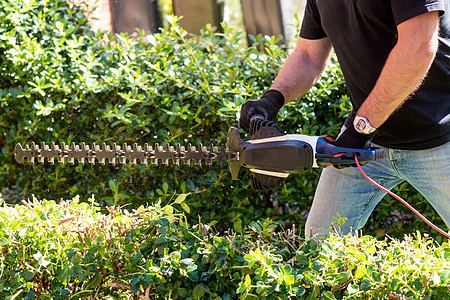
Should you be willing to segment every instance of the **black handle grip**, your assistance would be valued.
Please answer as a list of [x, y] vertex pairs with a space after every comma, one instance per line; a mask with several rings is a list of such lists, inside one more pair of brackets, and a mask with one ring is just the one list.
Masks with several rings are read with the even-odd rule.
[[376, 148], [375, 151], [375, 160], [378, 160], [384, 158], [385, 154], [384, 150], [380, 148]]
[[247, 114], [247, 118], [249, 122], [253, 119], [259, 119], [264, 120], [268, 114], [267, 115], [267, 111], [264, 108], [260, 107], [251, 107], [248, 112]]
[[264, 117], [262, 114], [255, 114], [251, 116], [250, 119], [251, 120], [258, 119], [262, 119], [263, 121]]
[[315, 156], [317, 165], [321, 166], [334, 165], [338, 165], [355, 164], [355, 155], [357, 155], [359, 162], [364, 163], [371, 161], [382, 159], [384, 156], [384, 150], [380, 148], [372, 147], [368, 149], [347, 148], [337, 147], [332, 143], [328, 142], [326, 138], [320, 137], [317, 141], [316, 148], [316, 152]]

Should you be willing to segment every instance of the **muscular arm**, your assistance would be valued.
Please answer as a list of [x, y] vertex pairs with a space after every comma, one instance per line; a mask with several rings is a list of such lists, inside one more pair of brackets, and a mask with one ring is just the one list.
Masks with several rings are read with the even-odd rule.
[[408, 97], [421, 83], [428, 71], [435, 56], [438, 46], [438, 41], [439, 19], [438, 12], [429, 12], [410, 19], [398, 25], [398, 42], [391, 52], [374, 88], [358, 111], [358, 115], [365, 117], [368, 119], [372, 126], [377, 128], [383, 124], [387, 119]]
[[325, 38], [317, 40], [307, 40], [299, 37], [296, 48], [283, 65], [270, 89], [276, 89], [284, 95], [285, 99], [285, 104], [304, 94], [316, 83], [329, 60], [332, 46], [328, 38]]

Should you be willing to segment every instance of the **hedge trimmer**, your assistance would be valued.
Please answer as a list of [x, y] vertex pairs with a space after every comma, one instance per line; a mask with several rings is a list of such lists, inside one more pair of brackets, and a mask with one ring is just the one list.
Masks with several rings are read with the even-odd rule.
[[383, 157], [383, 150], [379, 148], [371, 148], [366, 150], [358, 149], [342, 148], [334, 146], [331, 139], [324, 137], [311, 136], [296, 134], [285, 134], [278, 124], [256, 117], [250, 121], [250, 141], [243, 141], [237, 128], [231, 127], [228, 133], [226, 147], [222, 144], [219, 149], [213, 145], [208, 148], [200, 144], [198, 149], [190, 144], [186, 147], [179, 144], [171, 146], [167, 143], [164, 147], [157, 144], [153, 147], [146, 144], [144, 146], [123, 144], [122, 146], [115, 144], [110, 146], [104, 143], [100, 146], [94, 143], [90, 146], [83, 143], [79, 145], [72, 143], [70, 147], [64, 143], [59, 146], [53, 143], [49, 146], [44, 143], [27, 145], [23, 148], [20, 144], [15, 145], [14, 155], [17, 162], [22, 163], [25, 159], [32, 163], [36, 160], [41, 163], [47, 162], [54, 164], [56, 159], [59, 163], [69, 162], [73, 165], [76, 161], [83, 164], [87, 162], [93, 165], [97, 161], [103, 164], [109, 163], [114, 164], [139, 164], [166, 165], [173, 164], [178, 165], [182, 162], [188, 165], [194, 164], [199, 165], [205, 164], [210, 165], [215, 161], [220, 165], [227, 161], [233, 179], [239, 179], [243, 171], [249, 170], [252, 178], [251, 183], [252, 188], [259, 190], [273, 189], [281, 185], [289, 175], [302, 173], [312, 168], [355, 164], [355, 157], [362, 163], [379, 159]]
[[380, 148], [372, 147], [365, 149], [342, 148], [334, 146], [333, 140], [326, 137], [310, 136], [298, 134], [285, 134], [279, 125], [271, 121], [264, 120], [261, 116], [250, 120], [250, 140], [244, 141], [235, 127], [229, 128], [226, 145], [221, 145], [220, 150], [212, 144], [209, 148], [200, 145], [198, 150], [190, 144], [186, 148], [178, 143], [175, 147], [167, 144], [163, 147], [157, 144], [153, 147], [146, 144], [142, 147], [136, 144], [132, 146], [127, 144], [110, 146], [103, 143], [101, 147], [95, 143], [90, 146], [83, 143], [79, 145], [72, 143], [70, 147], [64, 143], [60, 146], [53, 143], [49, 146], [44, 143], [27, 145], [23, 148], [20, 144], [16, 144], [14, 154], [16, 161], [22, 163], [25, 159], [32, 163], [36, 160], [41, 163], [47, 162], [54, 164], [56, 160], [61, 163], [86, 163], [95, 164], [97, 160], [102, 164], [110, 163], [115, 164], [138, 164], [167, 165], [171, 163], [178, 165], [182, 162], [188, 165], [194, 164], [199, 165], [205, 164], [210, 166], [215, 161], [220, 165], [227, 161], [233, 179], [238, 180], [244, 171], [248, 170], [251, 175], [251, 187], [256, 190], [270, 190], [280, 186], [290, 174], [299, 174], [314, 168], [331, 166], [356, 165], [360, 171], [370, 182], [400, 201], [410, 209], [431, 227], [447, 237], [450, 235], [429, 221], [403, 199], [383, 187], [367, 176], [361, 167], [362, 164], [383, 158], [385, 152]]

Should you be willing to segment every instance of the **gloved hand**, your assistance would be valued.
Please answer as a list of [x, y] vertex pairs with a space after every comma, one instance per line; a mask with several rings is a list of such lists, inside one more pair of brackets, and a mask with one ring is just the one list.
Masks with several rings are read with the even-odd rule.
[[[370, 134], [362, 134], [357, 132], [354, 127], [353, 122], [357, 113], [353, 109], [347, 118], [341, 131], [334, 144], [335, 146], [339, 147], [348, 148], [365, 149], [365, 150], [370, 148], [372, 139], [376, 133], [376, 131]], [[338, 165], [334, 166], [335, 168], [340, 169], [347, 167], [357, 167], [356, 163], [352, 164], [348, 164]]]
[[256, 100], [251, 100], [246, 102], [242, 105], [240, 119], [240, 126], [244, 131], [249, 132], [250, 120], [253, 115], [259, 114], [263, 115], [266, 120], [274, 121], [280, 108], [284, 105], [285, 100], [283, 94], [276, 90], [271, 89], [264, 93], [260, 99]]

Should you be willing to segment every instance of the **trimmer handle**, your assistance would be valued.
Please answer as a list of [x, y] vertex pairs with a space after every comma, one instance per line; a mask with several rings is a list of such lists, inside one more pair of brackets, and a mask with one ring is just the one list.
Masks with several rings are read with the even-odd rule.
[[316, 152], [315, 156], [317, 165], [323, 167], [329, 165], [341, 165], [356, 164], [355, 159], [355, 154], [357, 157], [359, 162], [363, 164], [372, 161], [381, 159], [384, 157], [384, 153], [383, 149], [375, 147], [371, 147], [368, 149], [348, 148], [338, 147], [329, 142], [325, 137], [320, 137], [317, 142], [316, 148]]
[[276, 123], [272, 121], [266, 119], [263, 114], [254, 114], [250, 116], [249, 123], [249, 131], [250, 139], [252, 140], [264, 138], [277, 136], [284, 135], [283, 129]]
[[263, 120], [266, 118], [261, 114], [254, 114], [250, 116], [249, 121], [257, 119], [261, 119]]
[[248, 112], [247, 114], [247, 118], [250, 124], [251, 120], [258, 119], [265, 119], [265, 115], [267, 115], [267, 112], [262, 108], [251, 107]]

